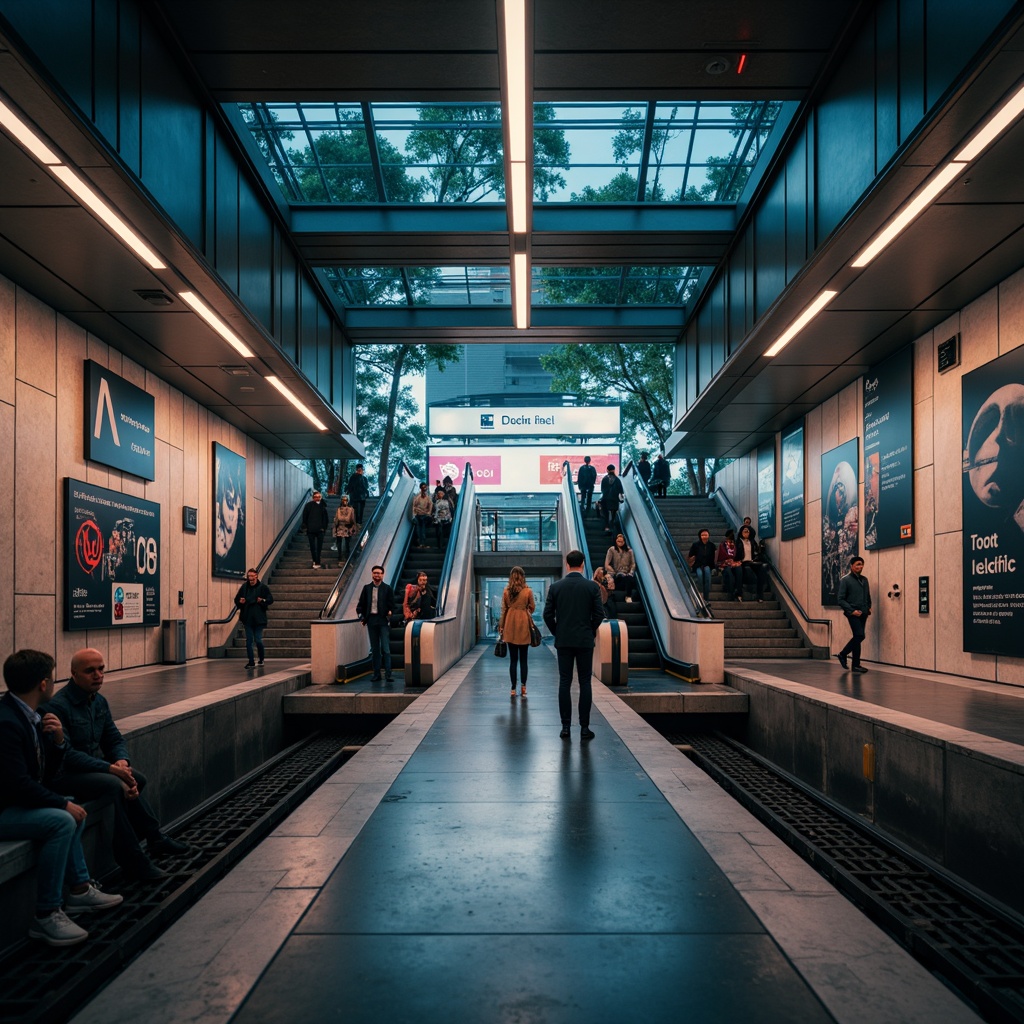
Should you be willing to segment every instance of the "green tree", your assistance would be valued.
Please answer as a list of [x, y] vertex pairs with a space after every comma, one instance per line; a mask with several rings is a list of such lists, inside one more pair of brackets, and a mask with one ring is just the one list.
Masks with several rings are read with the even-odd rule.
[[423, 425], [415, 419], [419, 411], [410, 386], [402, 383], [403, 376], [422, 374], [429, 364], [443, 370], [447, 364], [460, 361], [460, 346], [454, 345], [401, 344], [391, 345], [359, 346], [357, 350], [357, 408], [359, 433], [378, 467], [378, 492], [382, 491], [394, 467], [403, 458], [422, 479], [425, 474], [426, 431]]
[[[636, 458], [641, 450], [662, 451], [671, 432], [673, 375], [672, 364], [673, 346], [669, 344], [618, 343], [603, 345], [562, 345], [541, 358], [541, 363], [553, 376], [551, 387], [552, 392], [576, 394], [585, 401], [599, 404], [614, 401], [621, 401], [622, 434], [627, 455]], [[715, 472], [725, 463], [715, 459], [688, 458], [684, 462], [685, 479], [674, 477], [670, 490], [674, 493], [707, 494]]]
[[[429, 106], [419, 109], [419, 120], [422, 126], [411, 131], [405, 146], [406, 154], [425, 168], [429, 197], [435, 202], [466, 203], [505, 198], [502, 131], [494, 105], [474, 106]], [[561, 129], [534, 128], [534, 193], [537, 199], [546, 200], [551, 192], [565, 186], [565, 179], [557, 170], [568, 166], [569, 146]], [[538, 103], [534, 108], [534, 125], [554, 119], [554, 107]]]

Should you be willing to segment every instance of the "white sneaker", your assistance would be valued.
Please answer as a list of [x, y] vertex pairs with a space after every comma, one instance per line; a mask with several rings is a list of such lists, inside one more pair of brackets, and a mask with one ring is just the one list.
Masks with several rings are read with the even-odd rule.
[[626, 603], [632, 603], [632, 598], [630, 597], [626, 597], [625, 600]]
[[105, 893], [94, 883], [90, 883], [84, 893], [78, 894], [70, 892], [67, 898], [66, 906], [68, 914], [90, 911], [100, 911], [110, 909], [122, 903], [124, 898], [118, 894]]
[[34, 918], [28, 933], [30, 938], [39, 939], [54, 947], [71, 946], [84, 941], [88, 936], [88, 932], [70, 920], [60, 907], [48, 915], [42, 918]]

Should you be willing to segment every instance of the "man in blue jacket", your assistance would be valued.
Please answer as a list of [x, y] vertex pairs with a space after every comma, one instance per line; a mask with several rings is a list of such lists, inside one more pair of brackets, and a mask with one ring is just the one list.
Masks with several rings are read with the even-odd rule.
[[7, 657], [2, 668], [7, 691], [0, 699], [0, 840], [28, 839], [37, 844], [37, 890], [36, 915], [28, 934], [53, 946], [70, 946], [86, 940], [88, 932], [69, 919], [64, 910], [63, 885], [70, 885], [67, 906], [69, 913], [109, 909], [123, 902], [120, 895], [102, 892], [92, 883], [81, 845], [81, 833], [87, 813], [84, 808], [52, 785], [68, 748], [60, 721], [53, 713], [39, 711], [54, 695], [53, 658], [42, 652], [24, 649]]
[[599, 584], [583, 576], [584, 554], [574, 549], [566, 555], [567, 574], [548, 589], [543, 616], [545, 623], [555, 638], [559, 675], [559, 710], [562, 727], [560, 737], [569, 739], [572, 712], [571, 693], [573, 670], [575, 666], [579, 683], [578, 713], [581, 730], [581, 741], [593, 739], [594, 735], [590, 728], [590, 716], [592, 704], [592, 669], [596, 632], [604, 617]]
[[154, 880], [167, 875], [142, 850], [140, 841], [145, 839], [149, 856], [191, 853], [191, 847], [162, 833], [158, 818], [142, 793], [148, 780], [130, 760], [126, 744], [114, 721], [106, 698], [99, 692], [104, 682], [105, 666], [103, 655], [97, 649], [81, 649], [71, 659], [71, 680], [53, 699], [50, 707], [59, 719], [74, 750], [65, 761], [57, 784], [80, 800], [110, 799], [115, 809], [113, 855], [127, 876], [141, 880]]

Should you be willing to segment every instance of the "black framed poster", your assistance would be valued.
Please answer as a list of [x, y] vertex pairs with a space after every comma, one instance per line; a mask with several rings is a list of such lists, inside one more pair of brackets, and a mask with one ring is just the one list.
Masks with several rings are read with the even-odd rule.
[[140, 625], [149, 626], [159, 625], [161, 552], [160, 547], [160, 506], [152, 502], [66, 477], [64, 514], [65, 532], [65, 629], [76, 630]]
[[784, 542], [804, 536], [805, 526], [804, 421], [802, 419], [783, 430], [781, 436], [781, 457], [782, 469], [781, 492], [781, 537]]
[[213, 501], [213, 575], [220, 577], [244, 578], [246, 571], [246, 459], [215, 441], [213, 448], [214, 462]]
[[964, 651], [1024, 656], [1024, 347], [1018, 348], [962, 377], [963, 645]]
[[822, 575], [821, 602], [823, 606], [836, 605], [840, 577], [847, 571], [850, 558], [859, 553], [859, 519], [857, 467], [858, 463], [858, 439], [855, 438], [821, 455], [821, 500], [822, 514], [821, 571]]

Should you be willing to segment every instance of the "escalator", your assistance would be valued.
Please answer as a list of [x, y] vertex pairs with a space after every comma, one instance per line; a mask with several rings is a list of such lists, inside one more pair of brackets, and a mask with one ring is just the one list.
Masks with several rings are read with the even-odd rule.
[[[643, 598], [644, 581], [637, 576], [638, 587], [630, 603], [626, 603], [622, 597], [609, 598], [608, 615], [626, 623], [629, 641], [628, 652], [628, 664], [631, 671], [661, 670], [662, 664]], [[604, 521], [592, 512], [583, 519], [587, 551], [592, 569], [603, 565], [608, 547], [614, 542], [615, 533], [606, 533]], [[614, 615], [611, 607], [614, 599]]]
[[[407, 584], [415, 583], [420, 572], [426, 572], [428, 576], [428, 583], [437, 598], [447, 546], [437, 547], [435, 538], [432, 533], [429, 538], [431, 542], [427, 548], [418, 548], [415, 543], [410, 543], [405, 556], [400, 573], [391, 580], [397, 606], [396, 619], [402, 616], [401, 607]], [[390, 645], [392, 668], [396, 673], [404, 669], [404, 627], [397, 627], [390, 630]]]

